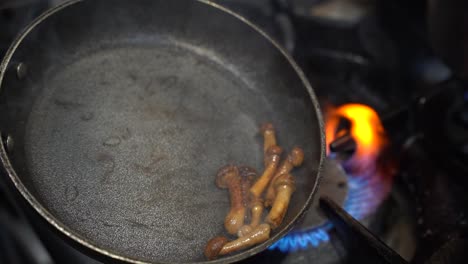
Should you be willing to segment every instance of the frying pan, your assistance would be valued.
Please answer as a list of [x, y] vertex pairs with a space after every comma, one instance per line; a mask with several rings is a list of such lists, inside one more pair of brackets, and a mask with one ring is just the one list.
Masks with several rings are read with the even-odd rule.
[[223, 221], [229, 207], [228, 193], [215, 187], [214, 180], [217, 169], [229, 163], [250, 165], [262, 171], [262, 138], [257, 134], [260, 124], [270, 120], [277, 129], [279, 144], [288, 151], [296, 144], [304, 148], [306, 158], [303, 166], [294, 173], [297, 179], [297, 188], [283, 224], [273, 231], [269, 240], [250, 249], [217, 260], [212, 263], [239, 261], [264, 250], [288, 231], [306, 211], [317, 188], [324, 154], [322, 123], [316, 98], [311, 87], [296, 64], [274, 41], [252, 24], [233, 12], [208, 1], [182, 0], [175, 1], [153, 0], [125, 1], [86, 0], [68, 2], [45, 13], [32, 23], [13, 43], [1, 64], [0, 125], [3, 139], [0, 150], [0, 156], [9, 177], [21, 194], [40, 215], [67, 240], [83, 249], [113, 260], [137, 263], [150, 262], [204, 262], [203, 249], [209, 239], [224, 232]]

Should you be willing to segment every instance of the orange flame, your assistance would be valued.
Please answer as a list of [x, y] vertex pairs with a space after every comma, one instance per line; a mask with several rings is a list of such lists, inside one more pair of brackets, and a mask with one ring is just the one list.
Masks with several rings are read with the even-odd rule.
[[[367, 106], [359, 104], [348, 104], [335, 108], [329, 107], [326, 112], [326, 137], [327, 147], [335, 139], [349, 132], [356, 143], [356, 149], [352, 157], [347, 160], [342, 161], [342, 165], [350, 180], [358, 178], [365, 179], [366, 184], [359, 186], [360, 190], [354, 190], [362, 198], [355, 200], [352, 209], [354, 213], [361, 218], [365, 217], [374, 212], [379, 205], [387, 198], [391, 190], [396, 167], [392, 158], [387, 157], [388, 153], [383, 153], [388, 143], [387, 137], [380, 119], [377, 113], [371, 108]], [[345, 128], [339, 128], [341, 118], [345, 118], [350, 122], [350, 126]]]
[[378, 156], [387, 143], [387, 139], [382, 124], [378, 115], [373, 109], [365, 105], [359, 104], [346, 104], [337, 108], [329, 107], [326, 112], [326, 137], [327, 147], [335, 139], [340, 136], [346, 131], [336, 131], [339, 124], [340, 118], [347, 118], [351, 123], [351, 127], [350, 132], [353, 138], [356, 142], [357, 147], [352, 160], [359, 160], [361, 166], [367, 166], [367, 163], [375, 162]]

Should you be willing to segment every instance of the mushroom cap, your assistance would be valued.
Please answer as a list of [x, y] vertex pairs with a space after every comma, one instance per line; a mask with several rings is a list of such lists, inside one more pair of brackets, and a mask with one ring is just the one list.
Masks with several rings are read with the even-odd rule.
[[266, 132], [272, 132], [273, 134], [274, 130], [274, 127], [272, 123], [265, 123], [260, 127], [260, 131], [263, 135]]
[[275, 188], [277, 188], [285, 185], [290, 187], [295, 188], [295, 179], [291, 174], [287, 173], [283, 174], [282, 174], [275, 179], [274, 184]]
[[283, 152], [283, 149], [280, 147], [276, 145], [269, 147], [266, 152], [264, 158], [264, 162], [265, 164], [269, 164], [277, 160], [279, 161], [281, 153]]
[[292, 164], [296, 167], [300, 166], [303, 163], [304, 159], [304, 152], [301, 148], [297, 147], [294, 147], [290, 154], [290, 157], [289, 157]]
[[258, 176], [258, 175], [257, 171], [253, 168], [248, 166], [240, 166], [239, 169], [239, 174], [241, 178], [247, 180], [251, 181]]
[[222, 236], [217, 236], [219, 237], [215, 237], [208, 241], [204, 251], [205, 256], [210, 260], [216, 259], [218, 257], [219, 253], [225, 244], [228, 243], [228, 239], [226, 237]]
[[239, 172], [237, 167], [233, 165], [227, 165], [219, 169], [219, 170], [216, 177], [216, 186], [222, 189], [228, 188], [229, 182], [233, 179], [237, 177], [239, 177]]
[[258, 197], [259, 198], [252, 198], [250, 201], [250, 202], [249, 206], [254, 209], [254, 207], [257, 211], [260, 207], [261, 208], [263, 209], [264, 201], [262, 198]]
[[281, 155], [283, 151], [284, 150], [280, 147], [276, 145], [269, 147], [266, 154], [267, 157], [271, 157], [273, 155]]

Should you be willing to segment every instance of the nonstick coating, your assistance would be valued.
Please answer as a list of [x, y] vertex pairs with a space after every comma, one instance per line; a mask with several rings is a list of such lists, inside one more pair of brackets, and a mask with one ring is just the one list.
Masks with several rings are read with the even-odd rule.
[[320, 117], [312, 90], [295, 65], [266, 37], [249, 24], [225, 10], [207, 2], [187, 0], [169, 1], [160, 0], [118, 1], [91, 0], [69, 3], [43, 16], [20, 37], [10, 50], [2, 66], [1, 107], [1, 132], [8, 139], [8, 153], [1, 149], [2, 159], [13, 182], [35, 209], [60, 231], [79, 244], [113, 258], [129, 261], [166, 262], [191, 262], [204, 261], [203, 250], [205, 243], [214, 236], [223, 234], [223, 220], [229, 208], [228, 192], [215, 188], [214, 180], [217, 169], [226, 164], [246, 164], [262, 170], [262, 139], [258, 133], [260, 124], [269, 120], [276, 126], [280, 145], [289, 151], [295, 144], [304, 147], [306, 160], [303, 167], [294, 172], [297, 179], [297, 189], [283, 225], [272, 233], [273, 239], [244, 253], [220, 260], [236, 261], [259, 252], [283, 235], [306, 209], [318, 182], [318, 173], [324, 152]]

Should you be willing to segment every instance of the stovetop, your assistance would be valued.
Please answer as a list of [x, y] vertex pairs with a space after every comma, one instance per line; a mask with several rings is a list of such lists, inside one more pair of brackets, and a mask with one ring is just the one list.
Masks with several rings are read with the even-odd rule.
[[[257, 24], [272, 36], [290, 52], [302, 67], [319, 97], [325, 114], [329, 108], [349, 103], [365, 104], [377, 112], [390, 142], [380, 158], [391, 161], [392, 184], [388, 185], [374, 177], [355, 177], [331, 154], [324, 171], [325, 176], [315, 202], [304, 220], [294, 230], [268, 250], [246, 261], [246, 263], [404, 263], [404, 259], [413, 263], [455, 263], [468, 256], [463, 250], [468, 243], [466, 237], [468, 225], [467, 199], [465, 193], [468, 188], [466, 161], [468, 146], [465, 130], [468, 118], [459, 111], [467, 106], [468, 96], [461, 81], [453, 77], [449, 69], [433, 55], [428, 44], [424, 19], [425, 1], [303, 0], [218, 0], [223, 4], [240, 13]], [[11, 204], [25, 206], [15, 193], [8, 191], [8, 182], [0, 182], [0, 226], [10, 231], [0, 233], [0, 259], [8, 263], [100, 263], [62, 242], [59, 235], [46, 230], [42, 221], [32, 221], [31, 212], [18, 210]], [[61, 1], [17, 1], [14, 6], [9, 5], [14, 1], [0, 1], [0, 55], [4, 52], [15, 34], [28, 22], [47, 7]], [[384, 187], [392, 191], [377, 200], [376, 194]]]

